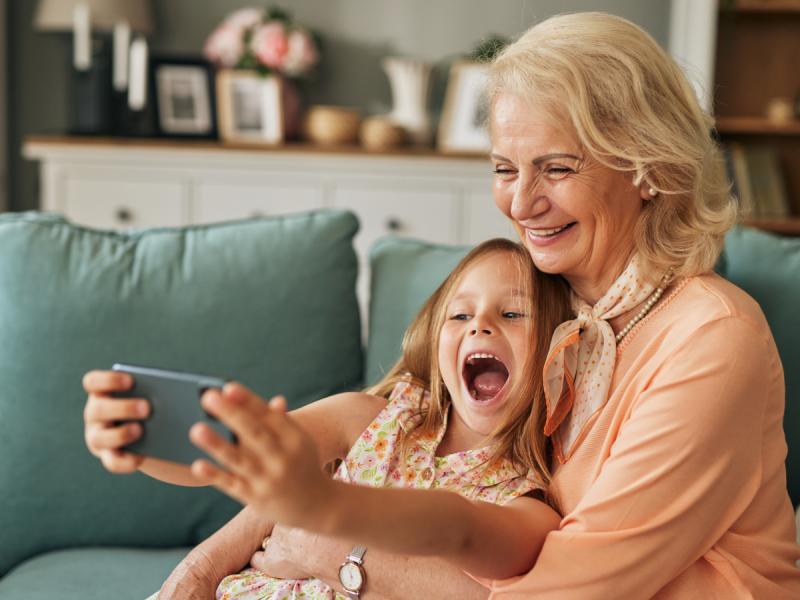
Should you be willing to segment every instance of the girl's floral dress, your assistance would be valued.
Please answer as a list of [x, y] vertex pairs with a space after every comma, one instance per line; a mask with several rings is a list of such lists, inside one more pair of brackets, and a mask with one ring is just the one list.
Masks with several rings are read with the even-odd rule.
[[[444, 435], [447, 425], [446, 421], [434, 435], [424, 438], [413, 436], [409, 440], [405, 463], [401, 463], [399, 444], [401, 433], [413, 430], [421, 420], [420, 407], [428, 400], [424, 388], [403, 381], [394, 388], [387, 405], [356, 441], [334, 476], [338, 480], [375, 487], [410, 487], [424, 489], [444, 489], [456, 492], [472, 500], [480, 500], [502, 505], [531, 491], [544, 488], [541, 479], [532, 473], [520, 475], [509, 460], [504, 459], [486, 467], [491, 451], [490, 447], [456, 453], [440, 457], [436, 456], [436, 450]], [[226, 577], [219, 585], [216, 595], [217, 600], [348, 600], [318, 579], [284, 580], [268, 577], [254, 569], [246, 569], [240, 573]]]

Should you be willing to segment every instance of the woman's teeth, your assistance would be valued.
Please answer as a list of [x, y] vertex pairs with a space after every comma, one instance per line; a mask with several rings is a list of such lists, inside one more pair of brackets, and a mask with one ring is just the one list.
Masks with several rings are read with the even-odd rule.
[[567, 224], [556, 228], [546, 229], [527, 229], [532, 235], [540, 237], [552, 236], [560, 232], [569, 226], [571, 224]]

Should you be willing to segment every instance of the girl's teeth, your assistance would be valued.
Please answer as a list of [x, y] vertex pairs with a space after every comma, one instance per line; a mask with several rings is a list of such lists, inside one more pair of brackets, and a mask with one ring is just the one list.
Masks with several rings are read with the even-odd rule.
[[486, 353], [476, 353], [468, 356], [467, 360], [467, 364], [474, 364], [474, 359], [485, 359], [489, 358], [499, 360], [496, 356]]

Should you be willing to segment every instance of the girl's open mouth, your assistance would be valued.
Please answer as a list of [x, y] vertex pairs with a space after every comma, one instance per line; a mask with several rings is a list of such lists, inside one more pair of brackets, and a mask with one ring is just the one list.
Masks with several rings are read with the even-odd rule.
[[462, 377], [469, 393], [473, 399], [479, 402], [488, 402], [497, 397], [504, 387], [509, 377], [509, 371], [501, 359], [490, 353], [475, 352], [468, 355], [465, 360], [462, 371]]

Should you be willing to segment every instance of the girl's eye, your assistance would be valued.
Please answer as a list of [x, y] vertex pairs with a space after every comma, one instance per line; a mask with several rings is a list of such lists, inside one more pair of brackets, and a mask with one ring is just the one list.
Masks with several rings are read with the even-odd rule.
[[469, 319], [469, 315], [467, 314], [462, 313], [458, 313], [451, 316], [450, 319], [451, 320], [461, 321], [465, 321]]
[[503, 313], [503, 318], [512, 320], [519, 319], [525, 317], [525, 314], [520, 312], [511, 311], [507, 311]]

